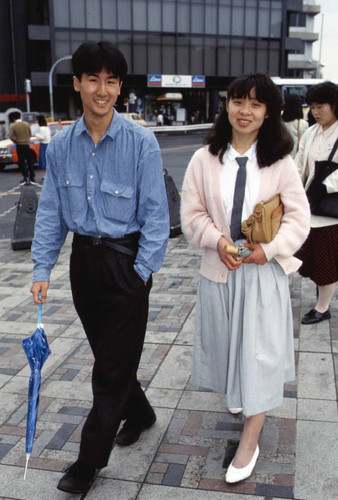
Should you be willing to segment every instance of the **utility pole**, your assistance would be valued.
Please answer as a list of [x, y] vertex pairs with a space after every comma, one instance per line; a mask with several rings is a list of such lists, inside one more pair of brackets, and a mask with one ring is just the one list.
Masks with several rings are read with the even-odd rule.
[[52, 66], [49, 72], [49, 86], [50, 106], [50, 115], [53, 119], [54, 118], [54, 114], [53, 97], [53, 84], [52, 82], [53, 72], [55, 68], [60, 62], [71, 59], [72, 57], [71, 55], [67, 55], [57, 60]]

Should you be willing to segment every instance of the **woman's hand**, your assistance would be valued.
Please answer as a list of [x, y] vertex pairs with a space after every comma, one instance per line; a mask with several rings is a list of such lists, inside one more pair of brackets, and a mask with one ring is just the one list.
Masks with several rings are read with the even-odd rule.
[[242, 262], [241, 260], [236, 260], [233, 256], [232, 254], [225, 252], [224, 247], [227, 245], [233, 245], [233, 243], [228, 242], [224, 236], [220, 236], [222, 237], [218, 240], [217, 246], [217, 250], [219, 254], [221, 261], [226, 265], [229, 270], [235, 270], [239, 268]]
[[[260, 244], [258, 243], [254, 243], [253, 246], [254, 246], [254, 250], [253, 251], [247, 258], [243, 259], [243, 263], [254, 263], [260, 265], [264, 265], [267, 261], [266, 255], [265, 254]], [[250, 243], [245, 243], [240, 246], [250, 247]]]

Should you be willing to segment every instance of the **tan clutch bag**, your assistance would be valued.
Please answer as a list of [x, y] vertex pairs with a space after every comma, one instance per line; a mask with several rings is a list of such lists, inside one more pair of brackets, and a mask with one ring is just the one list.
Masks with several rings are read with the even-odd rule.
[[279, 229], [283, 213], [283, 205], [280, 199], [280, 195], [278, 194], [268, 200], [257, 203], [255, 207], [254, 212], [248, 219], [242, 222], [241, 230], [250, 244], [251, 243], [255, 242], [262, 243], [270, 243]]

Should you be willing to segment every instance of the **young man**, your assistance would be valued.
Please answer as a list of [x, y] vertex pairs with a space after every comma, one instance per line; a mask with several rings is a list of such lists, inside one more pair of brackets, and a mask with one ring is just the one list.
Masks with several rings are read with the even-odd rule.
[[27, 182], [29, 178], [33, 182], [35, 181], [34, 162], [30, 148], [29, 149], [31, 134], [31, 130], [30, 126], [28, 122], [22, 120], [19, 111], [12, 114], [15, 122], [10, 125], [9, 134], [10, 139], [16, 144], [18, 159], [18, 164], [21, 172], [23, 176], [23, 182]]
[[152, 273], [159, 269], [164, 258], [169, 232], [169, 215], [159, 147], [155, 137], [151, 131], [121, 118], [114, 108], [127, 72], [127, 63], [118, 48], [108, 42], [85, 42], [77, 49], [72, 58], [74, 89], [80, 93], [84, 114], [73, 126], [55, 136], [47, 149], [47, 170], [38, 210], [32, 247], [32, 258], [34, 262], [32, 293], [35, 303], [46, 301], [50, 272], [55, 263], [68, 231], [74, 232], [70, 268], [70, 279], [74, 303], [94, 355], [92, 386], [94, 399], [92, 408], [83, 428], [78, 459], [59, 481], [58, 488], [73, 493], [80, 493], [87, 490], [97, 469], [105, 467], [121, 420], [127, 420], [116, 439], [119, 445], [129, 445], [138, 439], [142, 431], [154, 424], [156, 417], [136, 377], [144, 340], [148, 311], [148, 298], [152, 283]]

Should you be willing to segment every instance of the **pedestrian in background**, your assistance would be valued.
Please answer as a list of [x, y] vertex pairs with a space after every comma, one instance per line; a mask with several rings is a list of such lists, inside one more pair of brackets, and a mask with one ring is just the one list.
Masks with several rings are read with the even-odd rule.
[[35, 303], [46, 302], [50, 273], [69, 230], [74, 233], [70, 263], [70, 279], [74, 303], [94, 355], [94, 364], [92, 376], [93, 404], [82, 430], [79, 457], [59, 481], [58, 488], [71, 493], [82, 493], [87, 490], [97, 470], [106, 466], [121, 421], [126, 420], [115, 441], [124, 447], [137, 441], [143, 431], [155, 423], [156, 416], [137, 379], [137, 370], [142, 352], [147, 320], [152, 274], [160, 268], [164, 257], [169, 234], [169, 213], [159, 146], [153, 132], [130, 121], [122, 119], [114, 108], [127, 72], [127, 63], [120, 49], [108, 42], [87, 41], [74, 52], [72, 60], [74, 89], [81, 97], [84, 113], [81, 119], [55, 136], [47, 149], [47, 168], [36, 219], [32, 253], [34, 264], [32, 292]]
[[18, 164], [23, 177], [22, 182], [27, 182], [30, 178], [30, 181], [34, 182], [35, 178], [33, 154], [29, 147], [30, 143], [31, 134], [31, 130], [30, 126], [28, 122], [22, 120], [19, 112], [14, 112], [12, 115], [14, 122], [10, 126], [9, 133], [9, 137], [16, 145], [17, 152], [18, 158]]
[[[241, 481], [251, 475], [259, 454], [258, 442], [266, 412], [282, 404], [284, 383], [295, 379], [292, 312], [287, 274], [297, 270], [301, 262], [292, 255], [301, 246], [309, 231], [310, 214], [307, 199], [294, 162], [288, 154], [292, 149], [292, 141], [281, 120], [282, 100], [280, 92], [267, 75], [258, 74], [236, 79], [229, 85], [226, 106], [217, 119], [206, 140], [206, 146], [194, 153], [185, 175], [182, 192], [182, 228], [189, 242], [203, 250], [196, 308], [192, 377], [192, 384], [226, 394], [226, 403], [231, 413], [243, 412], [245, 416], [244, 430], [235, 456], [226, 473], [225, 480], [230, 483]], [[247, 245], [241, 233], [241, 222], [252, 214], [256, 203], [270, 198], [278, 193], [284, 205], [284, 212], [279, 230], [271, 243], [256, 243], [250, 256], [241, 261], [225, 251], [225, 245]], [[237, 187], [242, 188], [242, 200], [238, 192]]]
[[[318, 287], [317, 301], [315, 307], [303, 316], [302, 324], [314, 324], [330, 318], [329, 304], [335, 290], [338, 277], [338, 218], [312, 214], [311, 219], [311, 231], [306, 241], [296, 255], [303, 263], [298, 272], [304, 277], [309, 277]], [[338, 138], [338, 87], [334, 83], [327, 81], [312, 87], [307, 91], [306, 102], [310, 106], [310, 110], [317, 123], [309, 128], [302, 137], [298, 154], [295, 159], [298, 166], [302, 181], [306, 191], [314, 177], [316, 161], [327, 160]], [[338, 169], [332, 175], [325, 180], [327, 192], [338, 192]], [[332, 160], [338, 164], [338, 150]]]
[[302, 136], [308, 127], [308, 123], [303, 118], [303, 110], [301, 102], [301, 98], [295, 94], [288, 94], [285, 99], [285, 102], [283, 108], [282, 118], [284, 122], [287, 129], [293, 138], [294, 144], [293, 148], [290, 154], [294, 159], [299, 147], [299, 143]]
[[46, 166], [46, 153], [47, 147], [51, 139], [51, 133], [46, 121], [45, 117], [43, 115], [39, 115], [37, 118], [39, 126], [39, 130], [34, 135], [39, 139], [40, 143], [39, 154], [39, 167], [45, 170]]

